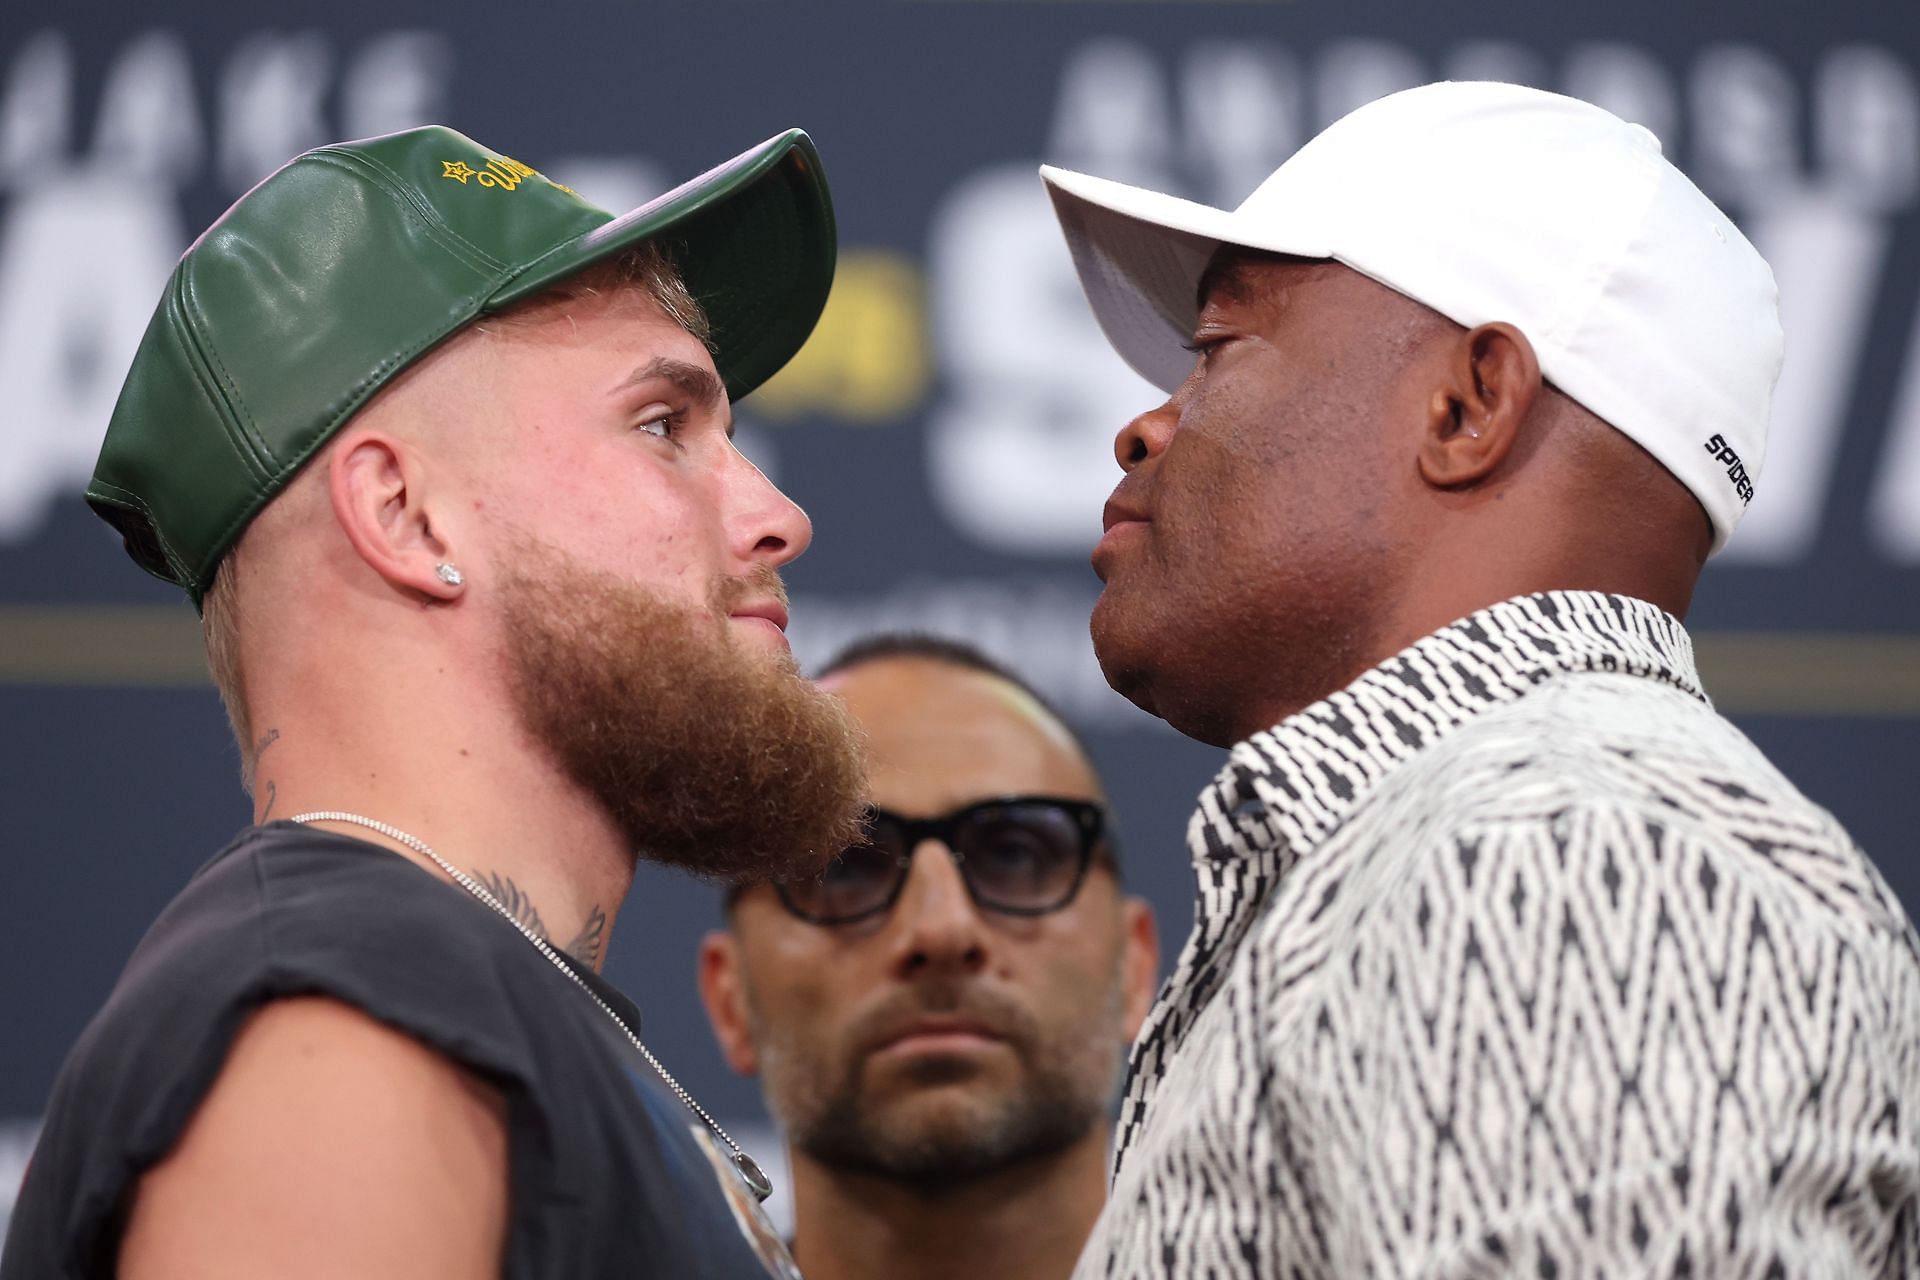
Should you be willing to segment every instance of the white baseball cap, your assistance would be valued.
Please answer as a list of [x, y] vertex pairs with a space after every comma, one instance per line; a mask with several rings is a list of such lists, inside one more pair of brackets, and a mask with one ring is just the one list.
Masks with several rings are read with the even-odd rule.
[[1087, 296], [1111, 344], [1136, 371], [1169, 393], [1188, 377], [1202, 274], [1219, 246], [1232, 245], [1342, 263], [1468, 327], [1510, 322], [1533, 343], [1544, 378], [1650, 452], [1693, 492], [1710, 517], [1717, 552], [1746, 508], [1763, 460], [1771, 396], [1783, 354], [1775, 282], [1767, 263], [1725, 215], [1665, 157], [1652, 133], [1581, 100], [1505, 83], [1443, 82], [1399, 92], [1361, 107], [1313, 138], [1232, 211], [1045, 165], [1041, 169]]

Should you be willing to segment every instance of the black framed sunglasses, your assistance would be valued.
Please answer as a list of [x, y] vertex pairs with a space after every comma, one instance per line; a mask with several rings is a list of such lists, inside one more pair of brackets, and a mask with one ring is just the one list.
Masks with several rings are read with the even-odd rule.
[[818, 877], [774, 882], [774, 888], [785, 909], [803, 920], [822, 925], [849, 924], [883, 914], [892, 909], [907, 881], [915, 848], [927, 839], [937, 839], [949, 849], [972, 901], [982, 909], [1019, 916], [1040, 916], [1063, 909], [1074, 900], [1109, 826], [1103, 805], [1047, 796], [1013, 796], [982, 801], [935, 818], [910, 819], [881, 808], [869, 807], [865, 840], [846, 849]]

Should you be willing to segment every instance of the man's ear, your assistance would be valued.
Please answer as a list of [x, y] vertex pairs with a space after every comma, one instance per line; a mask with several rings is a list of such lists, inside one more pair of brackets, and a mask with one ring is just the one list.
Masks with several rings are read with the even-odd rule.
[[442, 577], [438, 566], [455, 562], [445, 531], [430, 518], [424, 471], [417, 453], [391, 435], [373, 428], [349, 428], [331, 449], [328, 464], [329, 495], [334, 516], [358, 556], [394, 588], [445, 603], [458, 597], [464, 589], [458, 573]]
[[701, 942], [698, 969], [698, 983], [700, 994], [724, 1057], [735, 1072], [744, 1076], [757, 1075], [758, 1061], [747, 1015], [737, 942], [727, 930], [709, 931]]
[[1492, 475], [1509, 455], [1541, 390], [1541, 378], [1536, 355], [1525, 335], [1509, 323], [1497, 322], [1482, 325], [1462, 335], [1447, 367], [1447, 380], [1432, 393], [1417, 460], [1423, 480], [1437, 488], [1453, 488], [1476, 483]]
[[1122, 902], [1124, 935], [1122, 968], [1124, 1033], [1130, 1042], [1137, 1036], [1151, 1005], [1158, 986], [1159, 954], [1157, 927], [1151, 906], [1143, 898], [1128, 896]]

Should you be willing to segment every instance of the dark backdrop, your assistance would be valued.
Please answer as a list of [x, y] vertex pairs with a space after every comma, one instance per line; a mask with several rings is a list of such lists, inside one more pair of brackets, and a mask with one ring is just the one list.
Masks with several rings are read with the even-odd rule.
[[[1761, 245], [1781, 280], [1789, 348], [1765, 473], [1734, 550], [1710, 567], [1692, 619], [1710, 691], [1810, 795], [1841, 814], [1911, 904], [1920, 900], [1920, 869], [1910, 853], [1920, 732], [1920, 224], [1920, 9], [1868, 0], [1713, 5], [1621, 0], [1599, 5], [1372, 3], [948, 3], [443, 5], [401, 0], [255, 5], [223, 0], [112, 7], [30, 0], [0, 6], [0, 832], [8, 911], [0, 936], [0, 1220], [56, 1067], [155, 911], [248, 817], [223, 719], [201, 667], [191, 613], [174, 592], [140, 576], [78, 499], [129, 354], [177, 252], [237, 194], [300, 148], [433, 119], [454, 125], [610, 205], [625, 208], [789, 124], [809, 128], [825, 157], [840, 215], [844, 261], [829, 316], [798, 365], [742, 407], [745, 446], [815, 517], [817, 542], [793, 570], [796, 645], [809, 662], [870, 627], [912, 625], [971, 637], [1030, 674], [1081, 722], [1117, 792], [1134, 877], [1176, 948], [1191, 911], [1180, 832], [1218, 757], [1139, 715], [1104, 689], [1084, 634], [1096, 585], [1085, 562], [1112, 479], [1111, 436], [1152, 394], [1107, 352], [1083, 305], [1033, 170], [1042, 159], [1234, 204], [1291, 149], [1343, 110], [1391, 89], [1443, 76], [1517, 79], [1590, 97], [1648, 125]], [[649, 870], [622, 917], [608, 972], [645, 1007], [648, 1042], [722, 1119], [767, 1141], [754, 1085], [726, 1074], [692, 994], [695, 940], [718, 913], [711, 891]]]

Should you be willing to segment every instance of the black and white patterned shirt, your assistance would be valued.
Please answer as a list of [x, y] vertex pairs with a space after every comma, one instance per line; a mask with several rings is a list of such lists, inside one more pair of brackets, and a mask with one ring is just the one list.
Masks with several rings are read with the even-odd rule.
[[1920, 1274], [1920, 945], [1899, 903], [1834, 818], [1807, 800], [1704, 698], [1681, 624], [1649, 603], [1596, 593], [1552, 593], [1501, 602], [1424, 639], [1333, 696], [1241, 744], [1202, 798], [1188, 835], [1199, 887], [1195, 928], [1134, 1049], [1110, 1200], [1076, 1272], [1079, 1277], [1903, 1276]]

